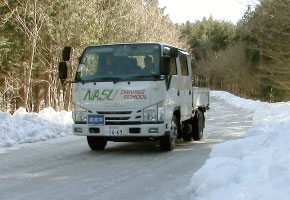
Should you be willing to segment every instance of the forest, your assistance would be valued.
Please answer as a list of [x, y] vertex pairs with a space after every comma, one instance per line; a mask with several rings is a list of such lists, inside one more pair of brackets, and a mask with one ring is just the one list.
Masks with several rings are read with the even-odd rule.
[[167, 43], [191, 52], [193, 75], [193, 84], [197, 86], [208, 87], [219, 90], [224, 90], [243, 97], [273, 102], [290, 100], [289, 88], [290, 48], [290, 0], [259, 0], [255, 6], [249, 6], [247, 11], [237, 24], [213, 19], [212, 17], [198, 21], [181, 24], [174, 24], [164, 12], [164, 8], [160, 8], [157, 0], [60, 0], [56, 1], [44, 0], [0, 0], [0, 110], [13, 113], [18, 107], [23, 107], [30, 112], [39, 112], [42, 108], [51, 107], [57, 110], [70, 110], [71, 84], [62, 84], [58, 79], [58, 64], [60, 60], [63, 47], [68, 46], [73, 47], [72, 58], [69, 64], [69, 78], [73, 78], [81, 51], [85, 46], [112, 43], [135, 42], [158, 42]]
[[249, 6], [247, 11], [235, 26], [230, 22], [218, 21], [211, 18], [191, 23], [181, 24], [181, 30], [182, 38], [185, 38], [194, 57], [193, 64], [195, 78], [194, 80], [195, 84], [200, 85], [208, 86], [214, 89], [229, 91], [234, 94], [248, 98], [271, 102], [288, 101], [290, 100], [289, 86], [290, 64], [289, 60], [290, 40], [289, 36], [290, 32], [290, 0], [258, 0], [254, 6]]

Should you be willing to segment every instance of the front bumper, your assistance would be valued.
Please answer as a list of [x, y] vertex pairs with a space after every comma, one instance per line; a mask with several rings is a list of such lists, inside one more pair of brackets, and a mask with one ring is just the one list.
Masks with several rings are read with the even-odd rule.
[[[152, 124], [130, 125], [110, 125], [100, 126], [96, 125], [80, 124], [74, 124], [73, 127], [73, 133], [74, 135], [83, 136], [93, 136], [104, 137], [108, 138], [108, 140], [111, 138], [144, 138], [144, 137], [148, 138], [161, 137], [165, 135], [165, 132], [169, 130], [168, 124]], [[111, 128], [117, 128], [119, 127], [123, 128], [122, 129], [122, 135], [112, 135], [108, 133], [108, 129]]]

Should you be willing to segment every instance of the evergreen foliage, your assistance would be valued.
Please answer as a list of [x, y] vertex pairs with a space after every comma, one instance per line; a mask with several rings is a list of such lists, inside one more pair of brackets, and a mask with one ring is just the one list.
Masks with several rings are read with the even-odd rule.
[[70, 108], [71, 84], [63, 86], [57, 78], [57, 69], [60, 59], [63, 46], [72, 46], [74, 50], [69, 65], [69, 77], [72, 78], [82, 49], [86, 46], [110, 43], [133, 42], [162, 42], [171, 44], [176, 46], [183, 47], [183, 43], [179, 39], [180, 34], [178, 26], [173, 24], [169, 18], [164, 15], [163, 9], [159, 8], [157, 0], [60, 0], [56, 1], [40, 0], [3, 0], [0, 5], [0, 47], [1, 51], [0, 58], [0, 109], [3, 110], [13, 112], [20, 107], [24, 107], [29, 111], [33, 111], [37, 112], [42, 108], [50, 106], [57, 110]]
[[192, 56], [193, 76], [194, 84], [200, 86], [208, 86], [214, 89], [226, 90], [230, 92], [241, 96], [269, 101], [288, 101], [290, 97], [289, 91], [290, 83], [290, 0], [258, 0], [257, 6], [249, 8], [237, 25], [224, 21], [215, 20], [211, 17], [200, 21], [178, 25], [172, 23], [168, 16], [164, 15], [164, 9], [158, 7], [158, 0], [60, 0], [56, 1], [42, 0], [2, 0], [0, 6], [0, 110], [13, 112], [20, 107], [24, 107], [29, 111], [37, 112], [43, 107], [52, 107], [57, 110], [70, 108], [71, 84], [62, 85], [57, 77], [57, 69], [63, 47], [72, 46], [74, 50], [69, 65], [69, 76], [71, 80], [75, 71], [79, 56], [84, 46], [110, 43], [133, 42], [162, 42], [183, 48], [188, 49]]
[[209, 86], [215, 89], [222, 89], [241, 96], [269, 101], [289, 101], [290, 97], [289, 91], [290, 83], [290, 0], [259, 0], [257, 4], [253, 7], [249, 6], [247, 11], [237, 25], [222, 21], [213, 20], [212, 18], [206, 19], [192, 23], [187, 22], [181, 26], [182, 35], [186, 40], [194, 56], [193, 63], [194, 68], [193, 72], [195, 84]]

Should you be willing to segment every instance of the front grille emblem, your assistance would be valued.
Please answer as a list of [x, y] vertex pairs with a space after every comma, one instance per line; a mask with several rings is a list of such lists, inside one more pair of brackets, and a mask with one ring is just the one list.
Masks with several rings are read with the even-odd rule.
[[114, 103], [104, 103], [103, 106], [106, 107], [113, 107], [111, 106], [116, 107], [121, 107], [125, 105], [125, 102], [118, 102]]

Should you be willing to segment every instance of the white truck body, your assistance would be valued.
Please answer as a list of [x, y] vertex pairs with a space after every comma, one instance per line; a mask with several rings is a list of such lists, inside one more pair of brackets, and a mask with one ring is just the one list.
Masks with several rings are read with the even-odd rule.
[[[167, 143], [174, 139], [182, 137], [187, 134], [191, 139], [194, 123], [194, 117], [198, 117], [196, 112], [201, 112], [199, 119], [203, 118], [203, 121], [197, 122], [200, 129], [204, 127], [204, 113], [209, 106], [209, 90], [205, 88], [192, 87], [191, 67], [191, 63], [189, 55], [186, 51], [164, 44], [156, 43], [135, 43], [131, 44], [119, 44], [96, 46], [88, 47], [84, 52], [77, 70], [76, 78], [73, 84], [72, 94], [73, 114], [73, 118], [75, 122], [73, 126], [73, 134], [81, 136], [88, 136], [88, 140], [89, 144], [92, 149], [103, 149], [93, 145], [100, 140], [105, 141], [125, 141], [154, 140], [161, 140], [165, 150], [172, 150], [171, 146]], [[112, 50], [118, 56], [117, 63], [124, 58], [119, 55], [137, 59], [137, 66], [141, 68], [140, 74], [146, 67], [142, 59], [149, 55], [152, 60], [156, 51], [161, 56], [157, 59], [159, 68], [158, 75], [146, 76], [126, 76], [127, 78], [118, 79], [115, 77], [109, 78], [91, 79], [92, 74], [86, 72], [89, 58], [92, 57], [92, 52], [98, 54], [97, 61], [92, 61], [100, 63], [102, 54], [98, 52], [104, 51], [108, 52]], [[161, 66], [168, 69], [163, 76]], [[147, 44], [149, 49], [155, 49], [153, 53], [145, 48]], [[127, 49], [136, 49], [137, 54], [133, 51]], [[190, 128], [184, 126], [190, 124]], [[167, 141], [164, 137], [170, 138]]]
[[193, 107], [207, 106], [205, 107], [209, 108], [209, 90], [208, 88], [194, 87], [193, 88], [193, 96], [192, 94], [193, 100]]

